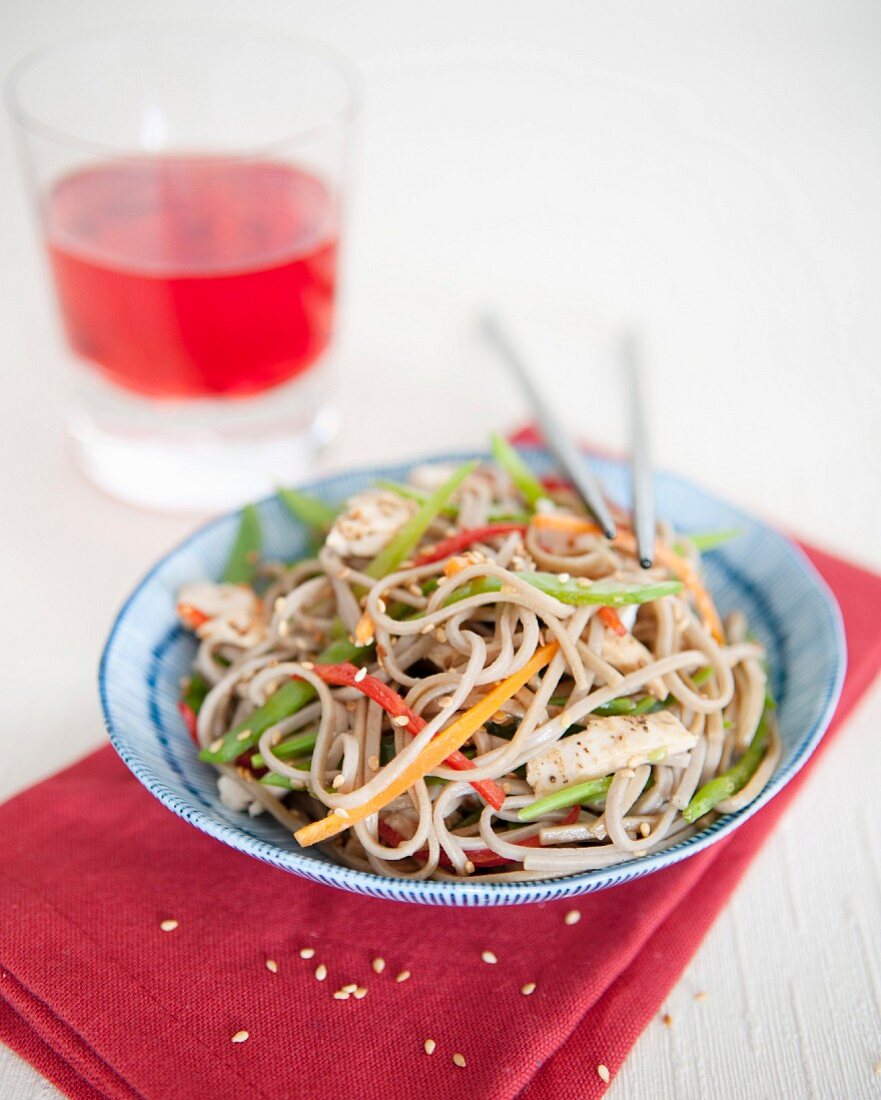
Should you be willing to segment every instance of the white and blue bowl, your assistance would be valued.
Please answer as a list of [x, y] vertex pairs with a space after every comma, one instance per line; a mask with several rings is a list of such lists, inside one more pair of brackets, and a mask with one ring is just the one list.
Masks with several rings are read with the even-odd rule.
[[[706, 579], [723, 614], [739, 607], [767, 648], [783, 746], [779, 767], [759, 797], [742, 811], [717, 820], [692, 837], [654, 855], [561, 879], [509, 884], [415, 881], [387, 878], [339, 866], [314, 849], [303, 849], [268, 815], [255, 818], [233, 812], [219, 802], [215, 769], [200, 762], [177, 709], [180, 677], [189, 672], [195, 641], [179, 627], [175, 611], [176, 593], [185, 582], [220, 577], [238, 525], [236, 513], [209, 522], [160, 561], [138, 585], [119, 612], [103, 652], [99, 675], [101, 703], [110, 739], [125, 764], [158, 800], [198, 829], [244, 853], [317, 882], [376, 897], [427, 904], [493, 906], [552, 900], [595, 891], [659, 870], [704, 849], [733, 831], [764, 805], [798, 772], [819, 742], [835, 709], [844, 677], [846, 654], [841, 616], [833, 596], [800, 549], [780, 533], [685, 480], [660, 473], [656, 484], [658, 512], [682, 531], [739, 528], [743, 535], [705, 557]], [[304, 552], [306, 535], [276, 498], [258, 503], [264, 530], [265, 556], [292, 559]], [[339, 474], [306, 486], [309, 492], [335, 503], [381, 478], [404, 480], [409, 466], [392, 466]], [[619, 462], [596, 458], [593, 465], [613, 499], [627, 499], [627, 473]], [[529, 459], [539, 473], [553, 469], [547, 454], [534, 450]], [[452, 462], [472, 456], [437, 455], [421, 461]]]

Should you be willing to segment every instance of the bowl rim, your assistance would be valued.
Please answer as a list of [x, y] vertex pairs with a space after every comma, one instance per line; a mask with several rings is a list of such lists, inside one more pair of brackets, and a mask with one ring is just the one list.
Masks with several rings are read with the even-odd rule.
[[[141, 756], [125, 732], [117, 728], [112, 707], [111, 662], [117, 637], [138, 597], [171, 560], [229, 520], [238, 509], [222, 513], [199, 526], [156, 561], [133, 588], [117, 612], [102, 651], [98, 671], [99, 696], [104, 723], [112, 746], [133, 775], [167, 808], [204, 833], [239, 851], [304, 878], [367, 896], [414, 903], [471, 907], [523, 904], [577, 896], [649, 874], [694, 855], [734, 832], [785, 787], [802, 768], [824, 736], [840, 698], [847, 666], [846, 638], [840, 609], [833, 592], [801, 547], [789, 536], [758, 517], [687, 478], [667, 471], [657, 472], [665, 481], [723, 505], [732, 515], [785, 544], [793, 562], [820, 597], [834, 651], [835, 671], [829, 678], [822, 707], [812, 724], [801, 736], [786, 767], [777, 769], [759, 796], [740, 811], [716, 819], [710, 826], [670, 847], [641, 858], [567, 876], [512, 883], [451, 882], [392, 878], [312, 858], [295, 849], [280, 848], [218, 819], [174, 793]], [[428, 464], [490, 459], [489, 453], [477, 449], [429, 454], [401, 461], [349, 468], [299, 484], [305, 491], [318, 490], [351, 477]], [[542, 447], [523, 445], [517, 447], [534, 458], [552, 458]], [[258, 510], [277, 500], [274, 493], [254, 502]], [[621, 458], [603, 455], [601, 461], [620, 467]]]

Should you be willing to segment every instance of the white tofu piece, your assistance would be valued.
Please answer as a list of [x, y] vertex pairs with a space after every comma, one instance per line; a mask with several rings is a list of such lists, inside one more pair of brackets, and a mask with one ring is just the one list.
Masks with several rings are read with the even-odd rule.
[[390, 491], [377, 489], [366, 491], [351, 498], [345, 511], [336, 519], [326, 539], [327, 545], [342, 557], [372, 557], [382, 550], [416, 510], [416, 502], [405, 499]]
[[690, 751], [697, 742], [697, 737], [688, 731], [676, 717], [667, 710], [650, 715], [601, 717], [589, 718], [584, 731], [564, 738], [527, 763], [527, 781], [539, 797], [575, 783], [612, 774], [626, 767], [636, 767], [645, 763], [659, 763], [671, 755]]
[[248, 792], [230, 776], [222, 774], [218, 777], [217, 783], [220, 799], [223, 805], [236, 812], [245, 812], [249, 807], [252, 801]]

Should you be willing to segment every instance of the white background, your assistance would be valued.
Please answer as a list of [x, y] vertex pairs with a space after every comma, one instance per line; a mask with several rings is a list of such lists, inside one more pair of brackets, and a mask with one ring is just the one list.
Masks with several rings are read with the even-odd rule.
[[[320, 36], [350, 54], [364, 71], [367, 88], [341, 355], [343, 435], [326, 468], [483, 442], [488, 426], [510, 427], [524, 414], [518, 397], [474, 339], [469, 319], [478, 303], [492, 300], [520, 318], [547, 385], [577, 431], [611, 447], [623, 444], [622, 396], [597, 339], [622, 315], [640, 319], [650, 340], [656, 460], [858, 561], [881, 567], [881, 374], [881, 5], [870, 0], [631, 2], [489, 0], [427, 3], [251, 0], [248, 18]], [[609, 1093], [615, 1097], [860, 1097], [881, 1095], [881, 863], [879, 798], [881, 696], [876, 689], [789, 813], [668, 1001], [673, 1025], [653, 1024], [639, 1041]], [[133, 511], [96, 493], [73, 471], [62, 429], [63, 387], [43, 270], [7, 131], [0, 130], [0, 454], [0, 665], [5, 707], [0, 732], [0, 796], [12, 793], [103, 742], [93, 679], [100, 646], [115, 610], [139, 574], [197, 521]], [[135, 0], [5, 0], [0, 11], [0, 67], [48, 39], [142, 14]], [[26, 1100], [52, 1091], [8, 1052], [0, 1058], [0, 1098]], [[233, 1], [152, 0], [150, 15], [238, 15], [246, 9]]]

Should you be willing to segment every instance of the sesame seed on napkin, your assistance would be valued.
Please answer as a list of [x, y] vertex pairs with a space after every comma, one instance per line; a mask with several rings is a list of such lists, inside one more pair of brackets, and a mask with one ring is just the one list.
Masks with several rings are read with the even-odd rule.
[[[265, 1098], [389, 1100], [480, 1098], [484, 1100], [580, 1100], [601, 1096], [639, 1034], [652, 1018], [817, 758], [788, 786], [732, 836], [670, 868], [617, 887], [572, 900], [513, 908], [443, 909], [369, 899], [311, 883], [233, 851], [182, 822], [151, 797], [107, 747], [0, 806], [0, 1037], [71, 1097], [170, 1100]], [[825, 749], [881, 665], [881, 578], [814, 549], [807, 551], [841, 602], [851, 662], [838, 712], [817, 753]]]

